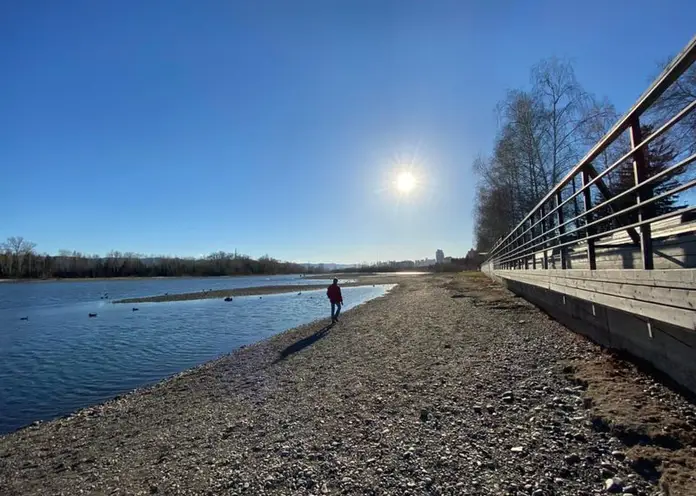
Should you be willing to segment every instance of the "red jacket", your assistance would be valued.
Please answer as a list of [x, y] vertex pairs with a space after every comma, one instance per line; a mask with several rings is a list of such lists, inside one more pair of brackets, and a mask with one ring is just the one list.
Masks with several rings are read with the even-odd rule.
[[327, 291], [327, 295], [331, 303], [343, 303], [343, 301], [340, 286], [332, 284], [328, 287]]

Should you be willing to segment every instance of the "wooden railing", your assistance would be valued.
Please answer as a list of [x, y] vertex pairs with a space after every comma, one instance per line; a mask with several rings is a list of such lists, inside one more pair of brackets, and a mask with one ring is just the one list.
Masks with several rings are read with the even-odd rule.
[[[687, 169], [696, 159], [696, 153], [688, 153], [694, 149], [685, 146], [679, 150], [674, 164], [655, 174], [648, 174], [647, 151], [649, 145], [672, 129], [696, 108], [696, 99], [660, 121], [661, 125], [645, 138], [641, 132], [641, 121], [646, 113], [679, 79], [696, 61], [696, 36], [665, 69], [634, 105], [613, 127], [519, 223], [489, 251], [486, 266], [491, 270], [571, 268], [569, 253], [577, 254], [578, 250], [584, 251], [587, 269], [597, 270], [596, 242], [624, 230], [640, 252], [641, 268], [650, 270], [654, 268], [653, 234], [651, 226], [666, 220], [680, 217], [687, 220], [696, 207], [685, 193], [696, 186], [696, 180], [688, 178]], [[630, 137], [630, 149], [616, 160], [601, 170], [592, 164], [625, 133]], [[633, 184], [622, 192], [613, 190], [604, 182], [608, 175], [632, 161]], [[687, 200], [686, 205], [658, 215], [654, 214], [656, 202], [678, 195]], [[678, 174], [681, 179], [669, 189], [655, 194], [653, 186]], [[618, 200], [623, 200], [623, 207], [617, 207]]]

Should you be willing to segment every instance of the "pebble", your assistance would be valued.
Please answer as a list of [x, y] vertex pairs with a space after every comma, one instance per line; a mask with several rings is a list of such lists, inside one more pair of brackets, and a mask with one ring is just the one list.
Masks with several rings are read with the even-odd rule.
[[605, 490], [611, 493], [617, 493], [622, 492], [623, 486], [623, 481], [619, 478], [612, 478], [606, 479], [605, 484]]
[[600, 473], [602, 478], [609, 478], [613, 477], [616, 473], [616, 471], [608, 468], [601, 468]]
[[[169, 480], [152, 477], [138, 482], [143, 494], [155, 483], [159, 494], [228, 494], [311, 494], [315, 495], [342, 494], [457, 495], [491, 494], [513, 496], [609, 496], [655, 494], [653, 481], [629, 477], [619, 450], [628, 450], [607, 432], [593, 430], [594, 411], [582, 411], [577, 399], [582, 392], [559, 373], [561, 359], [580, 360], [593, 357], [595, 348], [565, 331], [530, 316], [524, 333], [513, 333], [505, 323], [498, 331], [489, 329], [496, 314], [469, 306], [466, 314], [454, 316], [451, 326], [470, 321], [471, 336], [467, 327], [436, 330], [457, 353], [430, 346], [431, 339], [423, 339], [425, 358], [416, 357], [394, 338], [383, 350], [378, 334], [368, 334], [376, 318], [365, 318], [365, 346], [354, 347], [354, 341], [339, 333], [279, 364], [276, 372], [257, 372], [253, 362], [240, 364], [251, 370], [240, 376], [241, 393], [249, 402], [226, 401], [236, 389], [211, 390], [211, 399], [224, 398], [222, 405], [196, 397], [196, 414], [172, 404], [172, 412], [162, 409], [162, 422], [142, 424], [157, 435], [140, 435], [163, 453], [154, 472], [168, 474]], [[292, 336], [277, 349], [260, 342], [234, 360], [276, 359], [278, 350], [300, 339]], [[106, 468], [100, 463], [81, 464], [78, 471], [125, 470], [131, 451], [124, 446], [114, 455], [124, 458]], [[181, 446], [174, 446], [174, 438], [153, 427], [174, 421], [174, 413], [182, 413]], [[345, 379], [343, 355], [332, 350], [333, 345], [348, 346], [361, 368]], [[219, 446], [205, 435], [211, 426], [198, 421], [203, 417], [213, 419], [216, 432], [229, 440]], [[128, 398], [109, 407], [112, 417], [131, 408]], [[199, 463], [203, 473], [184, 479], [190, 459]], [[84, 440], [78, 430], [75, 438], [60, 436], [72, 450]], [[208, 367], [211, 377], [226, 377], [230, 368]], [[65, 464], [54, 481], [66, 480], [70, 475], [70, 464]], [[81, 414], [76, 422], [99, 421], [97, 427], [110, 423]], [[384, 332], [391, 337], [390, 318], [377, 314], [377, 320], [384, 319]], [[12, 468], [20, 471], [28, 457], [16, 457]], [[419, 293], [413, 296], [413, 305], [430, 296]], [[58, 423], [71, 434], [76, 429], [60, 419]], [[172, 393], [177, 401], [189, 397], [183, 391]], [[434, 305], [433, 316], [448, 316]], [[136, 486], [130, 479], [124, 479], [121, 487]], [[367, 349], [375, 346], [382, 356], [376, 357]], [[200, 463], [211, 452], [213, 464]], [[63, 488], [56, 485], [50, 494], [60, 494]], [[495, 342], [478, 328], [494, 333]], [[322, 373], [322, 366], [330, 368], [333, 373]], [[354, 320], [363, 319], [358, 308]], [[72, 452], [61, 459], [73, 460]], [[457, 366], [448, 371], [450, 360]], [[427, 304], [437, 305], [437, 297]], [[182, 385], [198, 385], [195, 380]]]
[[624, 460], [626, 457], [625, 453], [617, 450], [618, 451], [612, 451], [611, 454], [613, 457], [619, 460]]

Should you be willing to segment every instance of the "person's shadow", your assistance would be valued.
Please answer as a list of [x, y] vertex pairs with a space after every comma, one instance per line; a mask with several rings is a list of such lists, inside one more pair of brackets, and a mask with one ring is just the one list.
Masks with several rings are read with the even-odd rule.
[[283, 360], [289, 356], [302, 350], [310, 346], [320, 339], [323, 338], [334, 325], [334, 323], [330, 323], [313, 334], [298, 341], [287, 347], [281, 352], [279, 357], [276, 362]]

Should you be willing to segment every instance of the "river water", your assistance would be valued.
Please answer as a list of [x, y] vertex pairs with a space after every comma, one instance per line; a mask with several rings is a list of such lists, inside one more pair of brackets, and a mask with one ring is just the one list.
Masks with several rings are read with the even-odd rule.
[[[328, 316], [328, 306], [324, 290], [259, 296], [237, 297], [230, 303], [216, 299], [130, 305], [110, 303], [115, 299], [162, 294], [271, 285], [328, 284], [329, 281], [306, 279], [295, 276], [254, 276], [229, 278], [202, 278], [25, 283], [0, 283], [0, 434], [9, 432], [34, 421], [55, 418], [164, 378], [290, 328]], [[346, 310], [385, 293], [390, 285], [343, 288]], [[97, 317], [89, 318], [88, 313], [97, 313]]]

